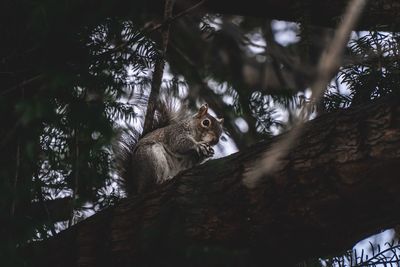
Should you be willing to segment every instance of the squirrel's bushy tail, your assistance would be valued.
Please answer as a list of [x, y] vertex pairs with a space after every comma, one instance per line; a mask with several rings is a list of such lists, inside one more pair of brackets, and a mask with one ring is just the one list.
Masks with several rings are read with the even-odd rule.
[[117, 176], [117, 180], [119, 185], [126, 193], [127, 191], [129, 181], [128, 177], [132, 177], [133, 176], [131, 165], [133, 161], [133, 152], [136, 145], [140, 137], [140, 132], [136, 129], [132, 127], [128, 127], [126, 128], [119, 128], [115, 139], [112, 145], [114, 156], [113, 168]]
[[[117, 135], [113, 143], [114, 159], [114, 168], [118, 177], [118, 181], [120, 185], [126, 193], [133, 185], [129, 184], [135, 181], [134, 165], [135, 163], [133, 158], [136, 145], [143, 135], [138, 129], [133, 126], [128, 126], [126, 127], [117, 129]], [[144, 135], [157, 129], [165, 127], [183, 120], [188, 117], [186, 105], [175, 102], [171, 99], [171, 100], [162, 99], [157, 102], [154, 119], [151, 129], [146, 133]]]

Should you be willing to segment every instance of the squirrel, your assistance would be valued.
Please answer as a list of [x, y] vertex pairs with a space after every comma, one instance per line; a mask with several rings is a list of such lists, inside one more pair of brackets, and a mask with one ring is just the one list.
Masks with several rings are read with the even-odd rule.
[[147, 192], [156, 185], [171, 179], [182, 170], [188, 169], [203, 162], [214, 155], [214, 151], [212, 147], [218, 143], [222, 133], [223, 118], [216, 118], [208, 113], [208, 104], [202, 104], [197, 113], [189, 117], [181, 115], [184, 113], [182, 112], [174, 117], [171, 108], [164, 104], [158, 104], [158, 119], [156, 118], [150, 131], [142, 137], [136, 138], [138, 135], [132, 134], [124, 139], [119, 144], [122, 145], [117, 161], [118, 171], [124, 188], [128, 196], [140, 194]]

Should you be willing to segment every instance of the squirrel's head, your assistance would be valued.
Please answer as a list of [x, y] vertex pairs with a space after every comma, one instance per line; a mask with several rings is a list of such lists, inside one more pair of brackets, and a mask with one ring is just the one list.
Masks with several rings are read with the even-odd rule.
[[198, 136], [197, 136], [200, 140], [210, 144], [213, 145], [217, 144], [222, 133], [222, 127], [224, 119], [222, 118], [216, 118], [209, 114], [208, 113], [208, 104], [203, 104], [199, 109], [198, 113], [194, 117], [196, 121], [196, 124], [198, 132]]

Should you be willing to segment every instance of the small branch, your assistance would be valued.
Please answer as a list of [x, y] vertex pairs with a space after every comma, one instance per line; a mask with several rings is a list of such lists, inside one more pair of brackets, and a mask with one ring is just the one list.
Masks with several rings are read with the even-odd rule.
[[13, 196], [14, 196], [12, 201], [10, 211], [11, 217], [14, 217], [16, 205], [16, 203], [18, 200], [18, 184], [19, 180], [20, 162], [20, 154], [21, 150], [20, 145], [20, 139], [21, 138], [17, 137], [16, 156], [16, 166], [14, 179], [13, 184]]
[[36, 76], [31, 78], [20, 83], [16, 85], [6, 89], [0, 93], [0, 96], [3, 96], [17, 89], [22, 88], [27, 85], [37, 80], [38, 80], [44, 76], [42, 75], [38, 75]]
[[80, 158], [79, 150], [78, 129], [76, 126], [75, 131], [75, 165], [74, 182], [74, 186], [72, 195], [72, 199], [70, 207], [70, 217], [68, 221], [68, 227], [71, 227], [73, 223], [74, 212], [74, 208], [77, 195], [78, 191], [79, 173], [79, 156]]
[[363, 9], [366, 4], [367, 0], [353, 0], [349, 6], [342, 22], [339, 26], [337, 30], [330, 46], [326, 50], [320, 59], [317, 71], [318, 71], [317, 81], [311, 87], [313, 94], [314, 102], [318, 102], [318, 101], [322, 96], [325, 90], [327, 85], [330, 81], [339, 68], [343, 57], [343, 53], [346, 46], [349, 40], [351, 32], [355, 27], [357, 21], [360, 16]]

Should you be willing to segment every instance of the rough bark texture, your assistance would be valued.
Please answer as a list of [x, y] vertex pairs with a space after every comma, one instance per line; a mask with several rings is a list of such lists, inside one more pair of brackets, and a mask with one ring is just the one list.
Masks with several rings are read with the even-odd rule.
[[400, 187], [398, 171], [400, 164], [400, 101], [396, 99], [386, 100], [322, 116], [306, 124], [304, 132], [296, 145], [284, 161], [278, 172], [263, 179], [261, 184], [251, 190], [245, 187], [242, 182], [243, 174], [252, 167], [260, 154], [268, 150], [271, 144], [283, 136], [258, 144], [226, 158], [218, 159], [182, 173], [170, 182], [141, 197], [125, 199], [118, 205], [94, 216], [47, 241], [34, 245], [25, 251], [37, 266], [175, 266], [267, 266], [284, 266], [314, 256], [322, 256], [328, 253], [337, 253], [349, 247], [357, 241], [380, 230], [393, 226], [400, 220], [400, 213], [396, 210], [400, 203]]

